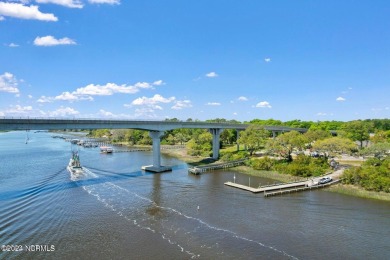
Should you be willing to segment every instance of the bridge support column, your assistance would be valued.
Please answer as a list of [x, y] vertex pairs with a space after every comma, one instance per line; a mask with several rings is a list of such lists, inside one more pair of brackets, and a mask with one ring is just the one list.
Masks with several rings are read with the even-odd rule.
[[237, 151], [239, 151], [240, 145], [238, 141], [239, 140], [239, 136], [240, 130], [236, 129], [237, 134], [236, 139]]
[[273, 139], [275, 139], [277, 134], [276, 135], [276, 131], [272, 131]]
[[146, 171], [155, 172], [160, 172], [171, 171], [172, 169], [171, 167], [167, 166], [161, 166], [161, 162], [160, 143], [160, 138], [163, 136], [164, 132], [160, 131], [150, 131], [149, 134], [152, 139], [153, 143], [153, 165], [147, 166], [143, 166], [142, 169]]
[[212, 147], [213, 150], [213, 154], [212, 158], [216, 160], [218, 160], [219, 156], [220, 142], [220, 134], [222, 130], [223, 129], [214, 128], [213, 129], [209, 129], [213, 136]]

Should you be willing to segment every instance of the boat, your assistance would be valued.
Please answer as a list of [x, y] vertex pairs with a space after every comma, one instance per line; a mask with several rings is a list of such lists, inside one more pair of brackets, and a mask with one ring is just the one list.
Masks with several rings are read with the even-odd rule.
[[101, 146], [100, 149], [101, 152], [104, 153], [113, 153], [113, 148], [109, 146]]
[[73, 177], [78, 177], [84, 173], [82, 166], [80, 164], [80, 159], [78, 153], [78, 152], [73, 151], [72, 154], [72, 156], [67, 167], [67, 169]]

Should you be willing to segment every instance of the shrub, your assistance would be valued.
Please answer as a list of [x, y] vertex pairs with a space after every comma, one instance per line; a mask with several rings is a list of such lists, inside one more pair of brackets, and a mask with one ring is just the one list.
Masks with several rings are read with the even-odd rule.
[[254, 169], [259, 170], [268, 170], [266, 171], [272, 170], [275, 164], [275, 160], [272, 159], [268, 157], [262, 157], [264, 158], [256, 159], [252, 159], [250, 162], [250, 164]]
[[378, 191], [390, 192], [390, 172], [389, 168], [390, 164], [390, 158], [388, 157], [383, 160], [377, 158], [373, 158], [369, 159], [365, 162], [359, 167], [355, 167], [345, 170], [343, 176], [343, 183], [348, 184], [358, 185], [367, 190]]

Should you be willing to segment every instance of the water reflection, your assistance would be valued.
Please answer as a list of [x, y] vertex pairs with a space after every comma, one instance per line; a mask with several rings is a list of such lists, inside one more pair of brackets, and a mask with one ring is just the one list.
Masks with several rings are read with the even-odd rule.
[[153, 187], [150, 194], [151, 202], [149, 206], [146, 210], [147, 211], [145, 212], [154, 217], [162, 217], [162, 211], [160, 206], [158, 205], [161, 205], [161, 200], [160, 202], [161, 196], [161, 178], [162, 174], [170, 174], [168, 173], [154, 173], [153, 176], [152, 180], [152, 185]]

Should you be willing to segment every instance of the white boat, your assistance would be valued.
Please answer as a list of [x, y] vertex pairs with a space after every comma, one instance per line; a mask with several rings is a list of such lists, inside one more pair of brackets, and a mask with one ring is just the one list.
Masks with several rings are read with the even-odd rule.
[[100, 149], [101, 152], [104, 153], [113, 153], [113, 148], [109, 146], [101, 146]]
[[84, 173], [82, 166], [80, 165], [80, 161], [79, 157], [78, 152], [72, 152], [72, 156], [67, 167], [67, 169], [70, 173], [72, 177], [78, 177]]

